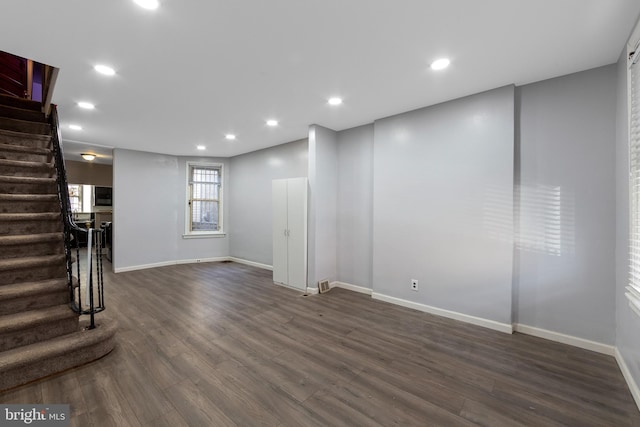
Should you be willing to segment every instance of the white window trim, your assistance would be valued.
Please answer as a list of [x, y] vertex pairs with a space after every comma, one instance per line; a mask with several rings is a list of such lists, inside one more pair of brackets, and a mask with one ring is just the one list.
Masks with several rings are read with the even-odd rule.
[[[198, 162], [188, 162], [186, 164], [185, 189], [185, 207], [184, 230], [183, 239], [212, 238], [226, 237], [224, 229], [225, 224], [224, 219], [224, 203], [225, 171], [224, 164], [220, 163]], [[219, 230], [215, 231], [190, 231], [190, 216], [191, 215], [189, 201], [189, 183], [191, 178], [190, 173], [192, 167], [211, 167], [220, 169], [220, 180], [218, 221], [220, 225]]]
[[[632, 158], [634, 147], [637, 151], [640, 141], [633, 141], [632, 117], [633, 109], [633, 93], [634, 83], [632, 79], [632, 73], [637, 66], [637, 71], [640, 71], [640, 57], [637, 56], [640, 51], [640, 24], [635, 28], [627, 46], [627, 101], [628, 113], [627, 117], [628, 121], [627, 125], [628, 129], [628, 148], [629, 204], [629, 252], [628, 285], [625, 293], [629, 306], [636, 315], [640, 316], [640, 278], [638, 275], [638, 262], [640, 258], [639, 236], [635, 236], [634, 232], [640, 224], [635, 224], [639, 217], [638, 212], [640, 208], [639, 200], [634, 193], [634, 175], [638, 175], [640, 171], [640, 164], [636, 163], [634, 168], [634, 163]], [[636, 54], [632, 59], [631, 55], [634, 51]], [[636, 99], [636, 104], [640, 103], [640, 99]], [[640, 111], [636, 115], [640, 116]], [[633, 63], [635, 58], [635, 66]]]

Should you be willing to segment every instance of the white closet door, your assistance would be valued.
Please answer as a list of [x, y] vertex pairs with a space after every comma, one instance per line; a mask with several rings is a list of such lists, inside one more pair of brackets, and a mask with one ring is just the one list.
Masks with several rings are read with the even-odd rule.
[[272, 222], [273, 226], [272, 230], [273, 236], [273, 281], [279, 283], [288, 284], [288, 276], [287, 221], [288, 210], [287, 205], [287, 180], [272, 180]]
[[288, 210], [287, 214], [288, 222], [288, 285], [306, 291], [307, 281], [307, 178], [293, 178], [288, 180]]

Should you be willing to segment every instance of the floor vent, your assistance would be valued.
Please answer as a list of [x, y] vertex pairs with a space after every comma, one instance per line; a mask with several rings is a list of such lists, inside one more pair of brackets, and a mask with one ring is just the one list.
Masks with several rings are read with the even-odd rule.
[[328, 280], [320, 280], [318, 284], [319, 293], [322, 294], [327, 292], [331, 290]]

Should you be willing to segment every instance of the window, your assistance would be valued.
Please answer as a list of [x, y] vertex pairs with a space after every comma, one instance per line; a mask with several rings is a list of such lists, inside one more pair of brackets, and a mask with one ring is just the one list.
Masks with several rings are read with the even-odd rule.
[[222, 222], [222, 165], [218, 164], [187, 163], [188, 178], [187, 195], [186, 236], [210, 235], [223, 233]]
[[629, 306], [640, 316], [640, 43], [638, 43], [629, 55], [629, 72], [628, 76], [629, 88], [629, 171], [630, 211], [630, 234], [629, 238], [630, 246], [629, 284], [626, 295], [629, 300]]
[[82, 206], [81, 202], [82, 198], [82, 186], [77, 184], [68, 184], [68, 190], [71, 210], [73, 213], [82, 211]]

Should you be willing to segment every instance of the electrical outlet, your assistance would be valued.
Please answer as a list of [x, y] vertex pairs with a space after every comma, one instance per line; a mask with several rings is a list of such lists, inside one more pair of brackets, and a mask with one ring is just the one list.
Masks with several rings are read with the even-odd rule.
[[415, 291], [418, 291], [418, 280], [416, 279], [412, 279], [411, 282], [411, 289]]

